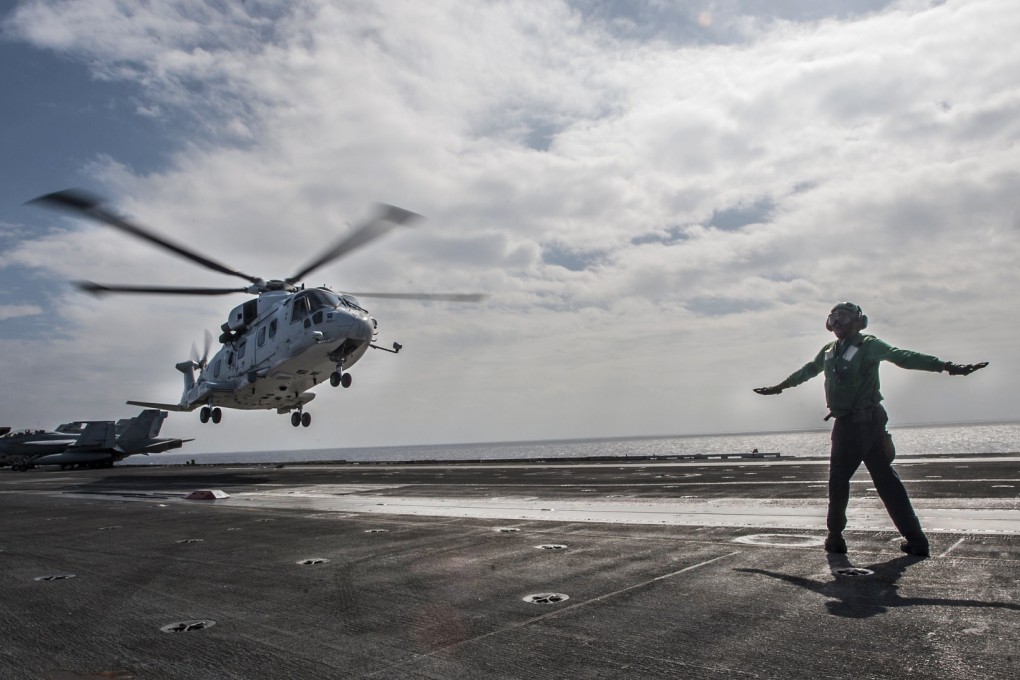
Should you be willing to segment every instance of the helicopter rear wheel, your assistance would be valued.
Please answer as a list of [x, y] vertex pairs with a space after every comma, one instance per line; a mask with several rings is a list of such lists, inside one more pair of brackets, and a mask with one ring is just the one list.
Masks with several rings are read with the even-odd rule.
[[200, 416], [200, 422], [204, 424], [208, 422], [210, 418], [211, 414], [211, 409], [207, 406], [201, 408], [199, 418]]
[[221, 408], [217, 407], [212, 409], [211, 414], [211, 419], [214, 424], [220, 423], [222, 419], [222, 413]]
[[301, 425], [302, 417], [302, 413], [298, 412], [293, 412], [291, 415], [291, 423], [293, 427], [297, 427]]
[[352, 384], [353, 379], [351, 373], [346, 373], [341, 376], [340, 384], [345, 388], [349, 388]]
[[332, 387], [336, 387], [340, 385], [344, 377], [338, 372], [333, 372], [330, 376], [330, 383]]

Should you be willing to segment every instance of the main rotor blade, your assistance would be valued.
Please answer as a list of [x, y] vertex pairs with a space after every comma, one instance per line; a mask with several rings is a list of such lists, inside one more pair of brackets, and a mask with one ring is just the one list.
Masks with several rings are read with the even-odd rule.
[[79, 281], [74, 284], [81, 290], [98, 296], [111, 293], [154, 294], [189, 295], [202, 295], [209, 296], [248, 292], [249, 288], [216, 288], [182, 287], [135, 285], [110, 285], [100, 284], [88, 281]]
[[343, 291], [355, 297], [404, 300], [435, 301], [460, 302], [479, 302], [488, 298], [488, 295], [475, 293], [469, 294], [438, 294], [416, 293], [369, 293], [353, 292]]
[[294, 275], [286, 279], [287, 283], [293, 284], [304, 279], [308, 274], [324, 265], [337, 259], [383, 235], [395, 227], [408, 224], [422, 217], [416, 213], [395, 206], [384, 204], [378, 204], [381, 210], [379, 214], [361, 226], [351, 234], [344, 237]]
[[28, 202], [67, 211], [93, 219], [155, 244], [185, 258], [212, 270], [246, 279], [253, 283], [257, 283], [259, 279], [205, 257], [183, 246], [171, 242], [137, 225], [131, 223], [105, 208], [101, 198], [79, 190], [70, 189], [41, 196]]

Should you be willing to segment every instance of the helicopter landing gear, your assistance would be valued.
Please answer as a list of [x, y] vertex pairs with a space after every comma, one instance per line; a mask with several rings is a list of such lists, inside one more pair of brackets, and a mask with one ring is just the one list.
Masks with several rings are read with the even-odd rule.
[[334, 388], [341, 385], [345, 388], [349, 388], [353, 381], [352, 375], [348, 373], [341, 373], [338, 370], [330, 375], [330, 383]]
[[293, 427], [297, 427], [301, 426], [305, 427], [309, 427], [311, 422], [311, 414], [299, 411], [296, 411], [291, 413], [291, 423]]
[[222, 419], [222, 412], [219, 407], [211, 408], [209, 406], [205, 406], [200, 411], [200, 420], [203, 424], [208, 422], [211, 419], [214, 424], [220, 423]]

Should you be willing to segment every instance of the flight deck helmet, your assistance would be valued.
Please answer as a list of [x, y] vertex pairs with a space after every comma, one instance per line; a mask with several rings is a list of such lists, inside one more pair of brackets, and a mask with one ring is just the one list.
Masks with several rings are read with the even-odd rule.
[[867, 328], [868, 323], [868, 319], [859, 306], [850, 302], [841, 302], [834, 306], [826, 319], [825, 326], [827, 331], [833, 331], [835, 323], [852, 323], [857, 322], [858, 326], [858, 331]]

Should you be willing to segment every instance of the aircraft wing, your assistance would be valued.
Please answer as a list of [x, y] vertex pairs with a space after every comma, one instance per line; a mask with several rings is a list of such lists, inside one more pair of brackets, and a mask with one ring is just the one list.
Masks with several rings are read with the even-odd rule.
[[73, 445], [77, 442], [77, 439], [68, 439], [64, 440], [56, 439], [50, 439], [48, 440], [25, 441], [20, 444], [27, 447], [44, 448], [42, 447], [52, 448], [56, 448], [61, 446], [65, 447], [69, 447]]

